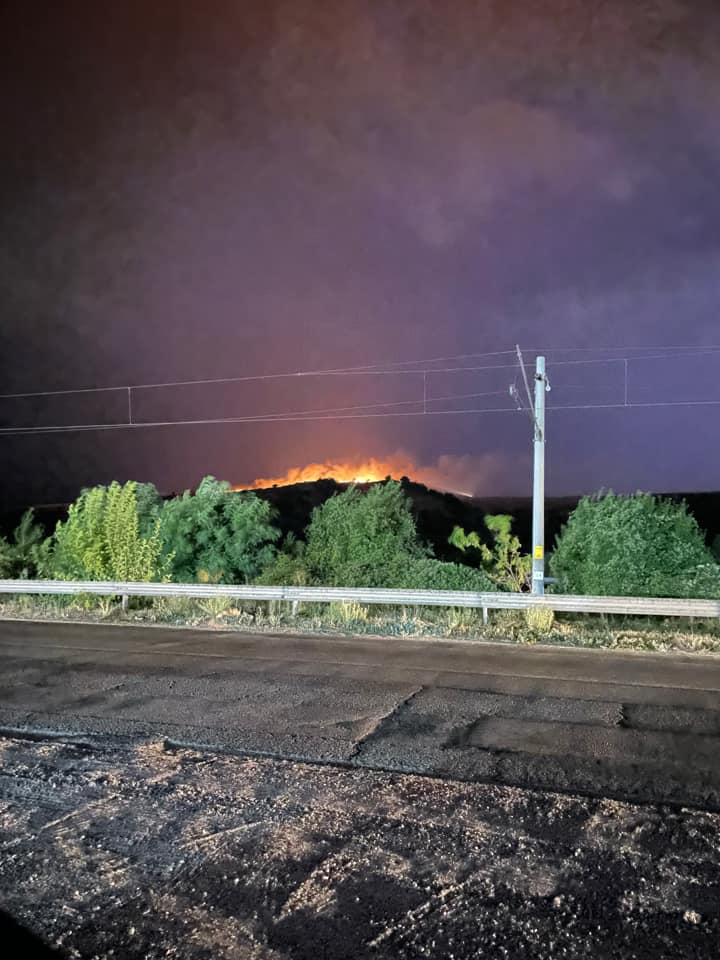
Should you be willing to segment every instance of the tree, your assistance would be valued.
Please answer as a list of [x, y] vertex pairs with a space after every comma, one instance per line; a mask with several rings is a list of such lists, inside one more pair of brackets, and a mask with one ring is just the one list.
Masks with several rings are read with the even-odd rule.
[[5, 537], [0, 537], [0, 578], [10, 578], [12, 573], [13, 557], [12, 548]]
[[137, 485], [131, 482], [121, 486], [117, 483], [111, 484], [107, 491], [107, 495], [104, 518], [104, 529], [111, 579], [141, 582], [154, 579], [160, 571], [160, 558], [162, 550], [159, 534], [159, 521], [156, 521], [151, 534], [147, 537], [142, 537], [139, 532], [140, 522], [137, 497]]
[[37, 575], [44, 538], [44, 533], [42, 527], [34, 522], [34, 514], [31, 507], [23, 515], [13, 534], [12, 542], [8, 542], [5, 538], [0, 538], [0, 576], [16, 579], [20, 578], [27, 579]]
[[714, 559], [718, 562], [720, 562], [720, 534], [716, 534], [712, 541], [711, 545], [711, 549]]
[[78, 580], [109, 580], [142, 582], [167, 579], [168, 560], [163, 560], [158, 521], [149, 537], [140, 536], [136, 484], [131, 481], [123, 485], [114, 482], [109, 487], [99, 486], [83, 491], [78, 499], [70, 506], [67, 521], [58, 523], [53, 537], [49, 565], [54, 575], [61, 579]]
[[44, 532], [41, 526], [34, 522], [34, 513], [32, 507], [24, 512], [19, 523], [14, 532], [13, 539], [14, 577], [28, 578], [35, 576], [37, 572], [38, 552], [45, 538]]
[[517, 592], [528, 589], [532, 570], [532, 561], [529, 554], [523, 554], [519, 538], [512, 533], [513, 518], [508, 515], [489, 515], [484, 518], [485, 525], [493, 538], [493, 548], [489, 548], [474, 531], [466, 534], [462, 527], [456, 526], [450, 535], [449, 543], [462, 551], [473, 549], [479, 551], [481, 562], [487, 573], [497, 586]]
[[229, 484], [209, 476], [203, 479], [194, 494], [187, 490], [181, 497], [165, 501], [160, 511], [160, 533], [166, 555], [171, 558], [173, 580], [180, 582], [204, 581], [226, 583], [249, 582], [257, 577], [260, 571], [271, 563], [275, 555], [275, 543], [279, 537], [279, 531], [274, 525], [274, 512], [269, 504], [252, 493], [233, 493]]
[[69, 508], [67, 521], [57, 523], [53, 539], [53, 546], [51, 564], [54, 575], [61, 579], [75, 580], [90, 579], [107, 579], [107, 553], [103, 525], [107, 491], [105, 487], [98, 486], [83, 491], [75, 502]]
[[149, 482], [137, 482], [136, 487], [136, 493], [138, 522], [140, 535], [144, 537], [150, 537], [160, 516], [163, 500], [154, 484]]
[[691, 597], [718, 595], [719, 570], [695, 520], [688, 512], [687, 505], [647, 494], [621, 496], [610, 493], [599, 497], [582, 499], [558, 537], [550, 562], [552, 573], [560, 580], [560, 588], [563, 592], [603, 595]]
[[334, 496], [313, 511], [312, 520], [306, 531], [307, 545], [304, 561], [314, 581], [326, 585], [375, 587], [400, 585], [410, 560], [427, 557], [430, 553], [419, 541], [409, 501], [398, 482], [389, 481], [372, 486], [366, 493], [353, 486]]

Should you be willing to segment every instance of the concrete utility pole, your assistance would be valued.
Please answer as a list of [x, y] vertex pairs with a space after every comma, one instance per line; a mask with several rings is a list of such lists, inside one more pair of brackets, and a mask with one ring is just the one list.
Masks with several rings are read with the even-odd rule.
[[[545, 366], [545, 358], [541, 356], [536, 357], [535, 389], [533, 398], [519, 345], [516, 349], [528, 400], [530, 414], [534, 429], [534, 473], [533, 496], [532, 545], [532, 582], [531, 587], [533, 595], [543, 595], [545, 591], [545, 555], [544, 532], [545, 502], [544, 482], [545, 478], [545, 393], [550, 389]], [[515, 388], [511, 387], [511, 395], [519, 402]]]
[[544, 532], [545, 522], [545, 394], [549, 387], [545, 370], [545, 357], [537, 356], [536, 361], [534, 419], [534, 472], [533, 495], [532, 546], [532, 594], [543, 595], [545, 591], [545, 537]]

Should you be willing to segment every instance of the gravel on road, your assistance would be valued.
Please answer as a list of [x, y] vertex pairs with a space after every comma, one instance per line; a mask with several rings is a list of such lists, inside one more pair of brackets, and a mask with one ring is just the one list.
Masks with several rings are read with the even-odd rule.
[[377, 958], [610, 958], [614, 960], [717, 957], [720, 940], [720, 815], [696, 810], [645, 805], [365, 769], [314, 765], [268, 758], [246, 758], [171, 747], [167, 742], [88, 743], [4, 738], [0, 743], [0, 907], [69, 957], [279, 960]]

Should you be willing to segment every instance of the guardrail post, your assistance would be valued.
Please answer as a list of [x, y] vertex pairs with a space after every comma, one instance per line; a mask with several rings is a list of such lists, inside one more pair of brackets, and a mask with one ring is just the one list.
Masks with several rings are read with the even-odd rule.
[[295, 618], [297, 614], [298, 606], [298, 600], [296, 599], [291, 602], [291, 614], [292, 618]]
[[121, 598], [121, 608], [123, 612], [127, 612], [128, 606], [128, 600], [129, 598], [127, 594], [123, 594]]
[[482, 609], [482, 621], [484, 626], [487, 626], [488, 622], [488, 607], [484, 606]]

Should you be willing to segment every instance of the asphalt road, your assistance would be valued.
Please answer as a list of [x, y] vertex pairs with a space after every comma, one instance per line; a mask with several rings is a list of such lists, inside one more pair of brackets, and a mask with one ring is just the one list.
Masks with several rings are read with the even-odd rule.
[[74, 737], [81, 741], [115, 743], [152, 739], [182, 747], [428, 775], [459, 781], [495, 783], [720, 811], [720, 657], [630, 654], [560, 648], [419, 641], [391, 638], [352, 639], [118, 626], [1, 622], [0, 629], [0, 730], [5, 736]]

